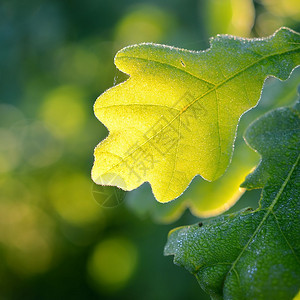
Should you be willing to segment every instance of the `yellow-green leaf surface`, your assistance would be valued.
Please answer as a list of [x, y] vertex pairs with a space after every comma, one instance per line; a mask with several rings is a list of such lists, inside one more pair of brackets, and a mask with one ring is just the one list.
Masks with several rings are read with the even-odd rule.
[[153, 218], [155, 222], [162, 223], [171, 223], [178, 219], [188, 207], [192, 214], [199, 217], [208, 217], [217, 215], [229, 209], [240, 197], [244, 193], [245, 189], [241, 189], [240, 186], [247, 174], [252, 170], [259, 160], [258, 154], [254, 152], [244, 143], [239, 142], [236, 147], [231, 163], [224, 176], [213, 182], [208, 182], [200, 178], [195, 178], [186, 192], [177, 199], [168, 203], [163, 204], [153, 200], [153, 195], [147, 186], [140, 187], [126, 196], [126, 204], [135, 212], [142, 217], [148, 214]]
[[[231, 162], [224, 175], [213, 182], [204, 181], [199, 175], [195, 178], [184, 193], [174, 201], [166, 203], [160, 203], [156, 201], [151, 191], [149, 184], [144, 184], [139, 188], [126, 194], [126, 204], [128, 208], [142, 218], [149, 216], [156, 222], [161, 223], [170, 223], [176, 221], [188, 207], [193, 215], [201, 218], [218, 215], [227, 210], [243, 195], [244, 189], [240, 189], [240, 185], [244, 180], [246, 175], [256, 166], [259, 161], [259, 155], [247, 146], [243, 138], [244, 133], [249, 124], [265, 113], [277, 107], [292, 105], [298, 98], [297, 88], [300, 82], [300, 68], [298, 67], [285, 82], [274, 78], [271, 78], [265, 82], [260, 101], [256, 108], [243, 115], [239, 122], [236, 140], [235, 141], [235, 148]], [[242, 203], [248, 198], [246, 194], [242, 202], [238, 204], [238, 209], [244, 207]], [[255, 206], [254, 202], [245, 204]]]
[[97, 117], [110, 131], [109, 136], [95, 148], [95, 160], [92, 172], [92, 179], [99, 184], [115, 185], [126, 190], [135, 189], [144, 182], [149, 181], [156, 199], [161, 202], [167, 202], [179, 196], [186, 188], [194, 177], [199, 174], [205, 179], [211, 181], [220, 177], [225, 171], [231, 159], [237, 124], [241, 115], [255, 105], [259, 99], [265, 78], [272, 75], [286, 80], [293, 68], [300, 64], [300, 34], [286, 28], [282, 28], [270, 37], [262, 39], [245, 39], [222, 35], [211, 39], [211, 47], [205, 51], [196, 52], [156, 44], [143, 44], [127, 47], [118, 52], [115, 58], [115, 64], [121, 71], [131, 75], [128, 80], [108, 90], [97, 99], [94, 109]]

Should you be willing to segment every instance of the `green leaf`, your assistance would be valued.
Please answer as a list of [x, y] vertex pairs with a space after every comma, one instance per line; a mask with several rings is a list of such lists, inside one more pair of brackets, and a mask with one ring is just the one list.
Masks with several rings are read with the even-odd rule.
[[203, 289], [211, 295], [213, 299], [292, 299], [299, 290], [300, 278], [300, 177], [299, 161], [300, 153], [300, 102], [291, 108], [279, 108], [265, 115], [253, 123], [248, 129], [245, 137], [250, 146], [255, 149], [262, 155], [262, 159], [255, 171], [248, 176], [242, 185], [248, 189], [263, 188], [259, 207], [256, 211], [246, 210], [233, 214], [219, 217], [201, 226], [196, 225], [179, 228], [171, 231], [165, 249], [165, 255], [174, 255], [174, 262], [184, 267], [196, 276]]
[[232, 160], [230, 165], [223, 176], [214, 182], [208, 182], [200, 178], [195, 178], [186, 192], [177, 199], [168, 203], [160, 203], [153, 200], [153, 195], [147, 186], [143, 186], [127, 194], [126, 199], [126, 205], [142, 217], [149, 213], [155, 222], [164, 223], [169, 223], [173, 222], [180, 217], [186, 208], [189, 208], [191, 212], [194, 216], [205, 218], [217, 215], [227, 210], [236, 203], [245, 190], [240, 188], [240, 185], [243, 181], [245, 177], [255, 166], [259, 161], [257, 153], [253, 153], [249, 147], [244, 143], [236, 143]]
[[[193, 215], [201, 218], [217, 215], [225, 211], [238, 200], [243, 193], [240, 188], [240, 184], [244, 181], [245, 177], [259, 162], [259, 155], [247, 146], [242, 136], [249, 124], [265, 113], [277, 107], [292, 105], [298, 99], [297, 89], [299, 84], [300, 72], [299, 66], [293, 72], [287, 81], [281, 81], [274, 78], [270, 78], [265, 82], [260, 102], [256, 108], [243, 115], [239, 123], [235, 144], [235, 148], [231, 162], [224, 175], [214, 182], [208, 182], [199, 177], [194, 178], [187, 191], [175, 200], [167, 203], [160, 203], [155, 200], [149, 185], [145, 184], [141, 187], [131, 192], [126, 194], [126, 204], [133, 212], [142, 217], [149, 216], [156, 222], [161, 223], [170, 223], [176, 221], [188, 207]], [[239, 203], [239, 209], [245, 206]]]
[[286, 28], [281, 28], [273, 36], [263, 39], [245, 39], [220, 35], [211, 40], [211, 47], [206, 51], [194, 52], [161, 45], [149, 44], [141, 44], [125, 48], [116, 54], [115, 63], [120, 70], [131, 75], [128, 80], [108, 90], [97, 99], [94, 107], [97, 118], [106, 125], [110, 132], [109, 136], [95, 148], [95, 160], [92, 172], [92, 179], [99, 184], [113, 184], [126, 190], [133, 190], [146, 181], [150, 182], [155, 198], [161, 202], [167, 202], [179, 196], [187, 187], [193, 178], [199, 174], [205, 179], [211, 181], [220, 177], [225, 171], [231, 159], [236, 129], [240, 116], [246, 111], [257, 104], [265, 78], [271, 75], [286, 80], [293, 68], [300, 64], [300, 34]]

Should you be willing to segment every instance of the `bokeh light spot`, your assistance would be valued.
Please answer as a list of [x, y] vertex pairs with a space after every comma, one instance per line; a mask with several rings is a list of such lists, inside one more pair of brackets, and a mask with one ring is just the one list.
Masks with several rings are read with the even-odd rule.
[[252, 0], [213, 0], [204, 2], [207, 10], [206, 18], [209, 35], [213, 36], [220, 33], [225, 34], [229, 34], [246, 37], [249, 37], [254, 23], [255, 13], [254, 5]]
[[24, 155], [29, 164], [34, 167], [45, 167], [50, 165], [54, 163], [61, 157], [62, 153], [62, 146], [60, 141], [54, 136], [49, 127], [44, 122], [37, 121], [28, 125], [26, 129], [26, 135], [23, 141], [23, 149]]
[[266, 36], [271, 34], [280, 27], [284, 25], [284, 21], [282, 18], [274, 16], [274, 15], [268, 12], [264, 12], [260, 14], [259, 14], [256, 21], [256, 26], [255, 28], [259, 36]]
[[83, 91], [79, 88], [71, 86], [64, 86], [56, 89], [50, 92], [45, 98], [45, 100], [41, 108], [41, 116], [43, 120], [51, 126], [50, 128], [55, 135], [62, 138], [71, 137], [76, 135], [83, 125], [86, 119], [86, 106], [84, 103], [84, 95]]
[[270, 12], [277, 16], [284, 17], [290, 17], [295, 20], [298, 21], [300, 20], [300, 1], [298, 0], [262, 0], [262, 2], [267, 8]]
[[65, 173], [55, 175], [50, 182], [49, 187], [49, 194], [52, 205], [61, 218], [71, 224], [79, 226], [88, 225], [95, 223], [103, 222], [103, 217], [101, 209], [95, 202], [93, 199], [91, 191], [91, 181], [81, 173], [72, 172], [67, 177]]
[[13, 170], [17, 165], [20, 159], [20, 152], [19, 143], [17, 137], [12, 133], [7, 130], [3, 129], [0, 128], [0, 173], [4, 173]]
[[118, 290], [125, 286], [128, 281], [133, 274], [137, 264], [138, 256], [136, 247], [129, 240], [122, 237], [115, 237], [104, 240], [97, 245], [89, 259], [88, 264], [88, 272], [95, 285], [100, 287], [102, 290], [113, 291]]
[[103, 71], [103, 67], [101, 63], [102, 57], [100, 50], [99, 53], [99, 58], [91, 48], [95, 48], [98, 42], [97, 40], [93, 41], [90, 41], [91, 45], [86, 45], [82, 42], [80, 45], [76, 44], [72, 44], [68, 45], [61, 49], [56, 53], [57, 64], [59, 65], [58, 74], [64, 82], [78, 86], [84, 86], [96, 83], [95, 82], [95, 79], [99, 77], [99, 73]]
[[120, 47], [143, 42], [161, 42], [166, 35], [167, 35], [174, 25], [174, 21], [171, 15], [157, 7], [153, 5], [140, 5], [133, 7], [132, 11], [125, 15], [125, 16], [119, 23], [116, 28], [115, 39], [119, 47]]
[[6, 201], [0, 203], [0, 244], [2, 244], [6, 262], [14, 272], [24, 277], [32, 276], [46, 271], [50, 268], [53, 261], [53, 228], [51, 220], [42, 210], [32, 205], [18, 201]]

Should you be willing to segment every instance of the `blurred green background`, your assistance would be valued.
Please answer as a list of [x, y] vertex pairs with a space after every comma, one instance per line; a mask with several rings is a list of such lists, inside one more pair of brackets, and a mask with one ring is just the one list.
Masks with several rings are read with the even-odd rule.
[[[2, 0], [0, 4], [0, 246], [0, 299], [175, 299], [207, 299], [194, 278], [188, 272], [172, 264], [172, 257], [163, 257], [163, 249], [169, 230], [177, 226], [197, 222], [181, 200], [164, 205], [155, 202], [148, 186], [141, 187], [138, 191], [124, 195], [124, 201], [112, 208], [103, 207], [96, 202], [92, 192], [95, 188], [90, 178], [94, 148], [107, 134], [107, 129], [93, 116], [93, 104], [99, 94], [126, 78], [114, 67], [113, 58], [117, 50], [130, 44], [145, 42], [162, 43], [199, 51], [208, 47], [208, 38], [218, 33], [227, 33], [247, 37], [256, 37], [270, 35], [283, 24], [300, 32], [300, 2], [296, 0], [162, 0], [153, 1], [50, 0]], [[297, 96], [300, 73], [298, 69], [288, 82], [268, 79], [258, 111], [262, 113], [273, 107], [293, 102]], [[248, 205], [257, 206], [259, 190], [244, 193], [241, 200], [230, 210], [236, 210]]]

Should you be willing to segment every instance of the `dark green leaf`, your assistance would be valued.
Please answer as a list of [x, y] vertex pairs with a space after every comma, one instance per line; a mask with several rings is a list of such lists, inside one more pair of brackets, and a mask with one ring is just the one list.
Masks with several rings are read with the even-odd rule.
[[242, 186], [248, 189], [263, 188], [260, 206], [256, 211], [246, 210], [233, 214], [219, 217], [204, 224], [183, 227], [173, 230], [170, 234], [165, 250], [165, 255], [174, 255], [174, 262], [184, 267], [195, 275], [203, 289], [210, 294], [213, 299], [292, 299], [298, 291], [300, 286], [300, 171], [299, 167], [300, 131], [300, 103], [291, 108], [279, 108], [265, 115], [253, 123], [248, 129], [245, 137], [248, 144], [262, 155], [262, 159], [255, 171], [248, 176]]

